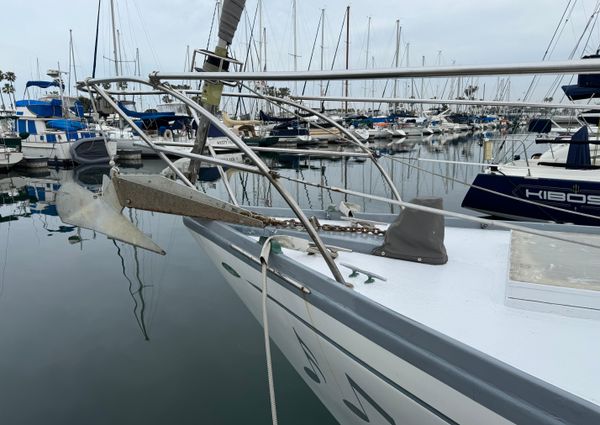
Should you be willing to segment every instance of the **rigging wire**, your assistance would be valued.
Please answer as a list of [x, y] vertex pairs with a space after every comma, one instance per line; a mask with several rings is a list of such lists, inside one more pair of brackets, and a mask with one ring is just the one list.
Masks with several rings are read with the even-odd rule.
[[96, 31], [94, 49], [93, 63], [92, 74], [92, 78], [96, 78], [97, 56], [98, 51], [99, 31], [100, 20], [101, 6], [101, 0], [98, 0], [98, 7], [96, 25]]
[[[588, 20], [575, 45], [569, 54], [568, 59], [571, 60], [576, 55], [580, 45], [588, 30], [593, 29], [593, 25], [591, 29], [590, 28], [591, 24], [596, 22], [596, 16], [600, 11], [600, 0], [598, 0], [593, 10], [593, 11]], [[554, 97], [562, 82], [564, 78], [564, 74], [556, 77], [554, 81], [548, 90], [545, 97], [546, 98]]]
[[[555, 40], [559, 30], [561, 26], [569, 8], [573, 0], [569, 0], [569, 1], [562, 14], [558, 24], [555, 29], [555, 30], [547, 47], [542, 58], [542, 61], [545, 61], [550, 51], [551, 47]], [[523, 98], [523, 101], [527, 101], [537, 83], [539, 76], [535, 75], [532, 80]], [[577, 0], [575, 0], [576, 4]]]
[[208, 50], [210, 47], [210, 43], [212, 36], [215, 20], [217, 13], [217, 9], [219, 5], [218, 1], [217, 3], [216, 1], [215, 6], [213, 9], [213, 14], [211, 20], [211, 24], [208, 37], [207, 40], [206, 50]]
[[[333, 70], [334, 68], [341, 41], [343, 36], [343, 32], [345, 27], [346, 19], [346, 15], [348, 12], [348, 10], [345, 11], [343, 19], [342, 24], [338, 38], [338, 39], [334, 53], [330, 70]], [[325, 88], [323, 96], [327, 95], [331, 80], [328, 80], [328, 81]]]
[[[310, 57], [307, 70], [311, 69], [312, 62], [314, 55], [315, 50], [320, 29], [322, 16], [320, 16], [317, 26], [317, 30], [315, 34], [315, 39], [314, 39]], [[305, 81], [303, 85], [302, 91], [302, 95], [304, 95], [308, 81]]]

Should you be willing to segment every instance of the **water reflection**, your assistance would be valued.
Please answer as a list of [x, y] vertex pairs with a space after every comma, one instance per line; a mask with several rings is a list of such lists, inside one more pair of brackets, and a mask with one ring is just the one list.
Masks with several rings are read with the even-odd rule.
[[[53, 169], [32, 175], [9, 174], [0, 178], [0, 223], [27, 218], [40, 220], [47, 236], [58, 234], [69, 235], [66, 240], [69, 245], [77, 245], [83, 252], [84, 242], [95, 240], [99, 234], [95, 231], [64, 223], [69, 221], [64, 212], [72, 207], [60, 203], [71, 202], [85, 204], [86, 199], [77, 199], [77, 192], [69, 194], [69, 198], [59, 195], [62, 189], [74, 183], [85, 189], [84, 193], [97, 194], [101, 189], [103, 177], [109, 174], [110, 166], [87, 165], [71, 169]], [[128, 283], [128, 291], [133, 302], [133, 314], [144, 339], [149, 340], [146, 312], [146, 301], [144, 291], [153, 286], [144, 284], [141, 271], [139, 248], [133, 247], [133, 258], [130, 262], [125, 260], [121, 247], [113, 238], [112, 242], [119, 258], [123, 277]], [[131, 278], [127, 272], [128, 264], [132, 267]], [[129, 209], [130, 218], [133, 222], [133, 212]], [[7, 255], [9, 247], [5, 247]], [[135, 220], [138, 226], [139, 221]]]
[[121, 248], [115, 240], [111, 240], [115, 247], [117, 255], [120, 260], [122, 274], [128, 282], [128, 290], [133, 302], [133, 314], [140, 330], [146, 342], [150, 340], [147, 327], [145, 314], [146, 310], [146, 302], [144, 296], [144, 290], [153, 286], [144, 284], [141, 277], [139, 256], [137, 247], [132, 247], [134, 254], [134, 273], [136, 285], [127, 274], [125, 260], [121, 251]]
[[[458, 210], [467, 187], [481, 168], [458, 163], [467, 160], [481, 161], [482, 149], [480, 136], [462, 133], [381, 141], [370, 144], [406, 200], [418, 196], [443, 196], [447, 209]], [[81, 252], [85, 244], [95, 241], [99, 233], [82, 228], [79, 223], [61, 216], [65, 209], [56, 203], [62, 199], [58, 194], [62, 187], [75, 184], [89, 194], [95, 194], [101, 189], [103, 178], [111, 169], [107, 166], [91, 165], [68, 170], [52, 169], [40, 175], [13, 174], [0, 176], [0, 223], [29, 219], [34, 223], [40, 222], [47, 236], [64, 234], [69, 245], [78, 246]], [[354, 187], [366, 193], [383, 196], [389, 195], [387, 188], [371, 163], [360, 158], [335, 159], [318, 153], [302, 154], [263, 154], [265, 161], [283, 176], [318, 183], [322, 186]], [[153, 285], [143, 281], [144, 265], [140, 263], [140, 256], [146, 254], [119, 242], [111, 240], [117, 258], [133, 304], [133, 314], [144, 339], [149, 341], [146, 300]], [[333, 192], [325, 187], [312, 187], [297, 182], [285, 181], [287, 188], [304, 208], [325, 209], [343, 199], [358, 204], [366, 211], [395, 211], [395, 207]], [[284, 202], [268, 181], [256, 175], [228, 170], [227, 177], [238, 199], [242, 204], [260, 206], [285, 206]], [[197, 186], [204, 192], [222, 198], [227, 197], [221, 180], [199, 181]], [[163, 162], [148, 161], [131, 169], [121, 167], [121, 172], [158, 173], [164, 168]], [[139, 226], [134, 212], [128, 209], [130, 221]], [[336, 145], [325, 150], [350, 149]], [[427, 158], [442, 162], [423, 162]]]
[[[0, 174], [0, 338], [4, 352], [0, 358], [0, 390], [3, 394], [0, 423], [198, 423], [265, 423], [269, 421], [268, 397], [264, 389], [264, 349], [261, 329], [176, 217], [125, 210], [126, 217], [168, 249], [166, 258], [148, 253], [80, 227], [62, 223], [56, 192], [65, 184], [75, 184], [93, 193], [99, 188], [106, 169], [53, 170], [46, 175]], [[374, 145], [381, 155], [380, 163], [391, 173], [404, 198], [433, 194], [444, 197], [446, 208], [459, 208], [464, 187], [446, 177], [471, 182], [479, 167], [421, 161], [417, 158], [479, 161], [482, 152], [475, 139], [454, 137], [435, 142], [439, 136], [424, 139], [411, 138], [389, 145], [390, 141]], [[332, 186], [347, 185], [375, 195], [386, 192], [385, 185], [369, 161], [361, 163], [353, 159], [333, 161], [323, 157], [296, 157], [288, 169], [275, 155], [270, 158], [280, 174]], [[334, 423], [332, 418], [278, 351], [274, 350], [276, 378], [293, 403], [282, 403], [283, 424]], [[283, 201], [269, 183], [257, 176], [228, 170], [228, 178], [241, 204], [284, 206]], [[340, 201], [340, 194], [287, 181], [286, 188], [297, 197], [302, 207], [325, 208]], [[226, 199], [222, 181], [197, 183], [202, 191]], [[142, 169], [130, 170], [121, 166], [121, 172], [159, 173], [165, 166], [159, 161], [144, 161]], [[363, 199], [349, 199], [369, 212], [390, 207]], [[68, 411], [56, 412], [56, 406], [67, 404]], [[42, 219], [45, 223], [42, 238], [38, 236]], [[431, 149], [430, 144], [439, 144], [441, 149]], [[232, 400], [239, 409], [231, 409]], [[22, 408], [34, 404], [36, 409]]]

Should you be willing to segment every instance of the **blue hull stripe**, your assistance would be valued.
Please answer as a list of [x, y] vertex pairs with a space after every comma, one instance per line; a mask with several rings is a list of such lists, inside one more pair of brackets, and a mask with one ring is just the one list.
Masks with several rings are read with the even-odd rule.
[[[475, 179], [472, 186], [477, 186], [504, 194], [571, 211], [575, 211], [600, 217], [600, 184], [595, 182], [538, 178], [534, 179], [496, 174], [479, 174]], [[530, 219], [587, 225], [600, 226], [600, 220], [573, 214], [523, 202], [471, 187], [467, 193], [462, 203], [462, 207], [493, 214], [501, 217]]]

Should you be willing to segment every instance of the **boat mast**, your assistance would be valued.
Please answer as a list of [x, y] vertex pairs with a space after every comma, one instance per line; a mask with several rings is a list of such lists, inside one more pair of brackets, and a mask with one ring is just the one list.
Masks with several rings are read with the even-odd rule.
[[[397, 19], [396, 22], [396, 38], [395, 63], [395, 67], [398, 68], [399, 67], [400, 51], [400, 46], [401, 28], [399, 24], [399, 19]], [[398, 80], [394, 78], [393, 93], [394, 98], [397, 98], [397, 90]], [[394, 105], [394, 112], [396, 112], [398, 105], [396, 102]]]
[[[371, 82], [371, 96], [374, 100], [375, 96], [375, 79], [372, 79]], [[376, 68], [375, 67], [375, 58], [373, 55], [371, 59], [372, 61], [372, 69]], [[374, 114], [375, 102], [372, 102], [372, 104], [371, 113]]]
[[61, 110], [63, 118], [68, 118], [68, 108], [65, 104], [64, 95], [64, 85], [62, 77], [62, 73], [60, 65], [60, 62], [57, 62], [57, 66], [58, 70], [56, 71], [48, 71], [47, 75], [53, 77], [55, 72], [58, 74], [57, 77], [59, 88], [59, 96], [61, 103]]
[[[366, 45], [366, 56], [365, 69], [368, 69], [369, 65], [370, 44], [371, 19], [370, 15], [368, 18], [367, 38]], [[365, 97], [367, 97], [367, 91], [368, 81], [365, 81], [364, 92]]]
[[263, 59], [263, 45], [264, 41], [263, 34], [263, 21], [262, 4], [262, 0], [259, 0], [258, 3], [259, 26], [259, 45], [257, 63], [258, 61], [258, 67], [259, 71], [263, 71], [263, 65], [262, 67]]
[[[349, 34], [350, 28], [349, 30], [350, 20], [350, 6], [347, 6], [346, 11], [346, 56], [345, 69], [348, 70], [349, 68]], [[345, 80], [345, 97], [349, 97], [349, 80]], [[345, 113], [348, 114], [348, 103], [346, 100], [345, 105]]]
[[[424, 79], [422, 76], [421, 80], [421, 84], [419, 96], [422, 100], [423, 99], [425, 98], [424, 91]], [[425, 57], [423, 54], [422, 59], [422, 67], [425, 67]], [[421, 104], [421, 109], [422, 111], [423, 107]]]
[[92, 74], [92, 78], [95, 78], [97, 62], [97, 53], [98, 49], [99, 31], [100, 17], [101, 7], [101, 0], [99, 0], [98, 3], [98, 7], [96, 25], [95, 41], [94, 48], [94, 54], [93, 63]]
[[[406, 46], [406, 67], [409, 68], [410, 66], [410, 43], [407, 43]], [[411, 78], [411, 98], [414, 98], [414, 80], [415, 79]]]
[[[435, 94], [436, 98], [440, 98], [439, 88], [439, 79], [436, 79], [436, 90]], [[442, 51], [440, 50], [438, 50], [437, 66], [441, 66], [441, 57]]]
[[117, 62], [119, 65], [120, 74], [123, 75], [123, 63], [121, 47], [121, 35], [120, 30], [117, 29], [117, 38], [118, 44], [117, 42], [118, 54], [118, 62]]
[[72, 63], [73, 53], [72, 55], [73, 49], [72, 29], [69, 29], [69, 66], [68, 71], [69, 69], [68, 80], [68, 95], [70, 98], [71, 92], [71, 73]]
[[[136, 75], [141, 77], [141, 65], [140, 61], [139, 48], [136, 47], [136, 57], [135, 61]], [[140, 93], [139, 100], [140, 110], [144, 111], [143, 104], [143, 97]], [[141, 84], [138, 84], [138, 88], [141, 93]]]
[[[228, 50], [231, 44], [245, 6], [245, 0], [225, 0], [222, 4], [222, 9], [218, 6], [219, 22], [217, 37], [217, 43], [213, 54], [207, 55], [202, 68], [203, 72], [220, 72], [227, 71], [232, 61], [228, 55]], [[215, 116], [219, 108], [223, 90], [223, 82], [216, 80], [204, 80], [202, 87], [201, 98], [199, 104], [211, 114]], [[197, 124], [196, 136], [191, 153], [196, 154], [203, 154], [205, 149], [211, 120], [203, 115], [194, 117]], [[189, 181], [195, 183], [198, 177], [201, 164], [200, 160], [192, 160], [188, 169]], [[220, 2], [216, 5], [221, 6]]]
[[263, 32], [264, 48], [264, 70], [266, 73], [267, 69], [267, 32], [266, 28], [267, 27], [263, 28]]
[[111, 0], [110, 4], [111, 8], [112, 31], [113, 37], [113, 57], [115, 65], [115, 76], [119, 76], [118, 50], [117, 41], [116, 22], [115, 17], [114, 0]]
[[[325, 13], [325, 9], [321, 9], [321, 36], [320, 57], [320, 70], [323, 71], [324, 69], [324, 25]], [[324, 96], [323, 85], [323, 80], [321, 80], [320, 85], [320, 90], [321, 96]]]
[[[297, 4], [296, 0], [293, 0], [293, 48], [294, 68], [294, 72], [298, 72], [297, 63], [297, 8]], [[298, 93], [297, 81], [294, 81], [294, 94]]]

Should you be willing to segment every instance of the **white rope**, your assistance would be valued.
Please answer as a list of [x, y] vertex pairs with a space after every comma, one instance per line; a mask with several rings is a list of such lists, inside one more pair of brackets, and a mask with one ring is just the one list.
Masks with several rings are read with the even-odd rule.
[[262, 248], [260, 259], [262, 268], [262, 313], [265, 349], [268, 380], [270, 401], [272, 421], [273, 425], [278, 425], [276, 402], [272, 365], [269, 328], [268, 322], [267, 299], [268, 299], [267, 284], [268, 258], [271, 247], [271, 242], [273, 237], [269, 237], [265, 242]]
[[267, 280], [268, 262], [272, 241], [275, 240], [282, 245], [281, 246], [286, 248], [304, 252], [309, 252], [309, 244], [307, 240], [283, 235], [275, 235], [268, 238], [263, 245], [261, 251], [260, 258], [262, 273], [262, 312], [264, 339], [269, 390], [272, 421], [272, 425], [277, 425], [278, 423], [273, 374], [270, 341], [270, 337], [267, 306], [268, 295]]

